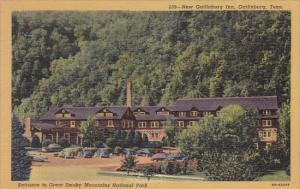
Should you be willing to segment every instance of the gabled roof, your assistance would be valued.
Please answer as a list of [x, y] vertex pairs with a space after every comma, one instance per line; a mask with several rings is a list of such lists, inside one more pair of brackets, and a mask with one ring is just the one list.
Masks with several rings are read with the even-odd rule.
[[[75, 116], [71, 118], [73, 119], [80, 120], [84, 120], [88, 118], [89, 116], [93, 116], [100, 110], [104, 108], [108, 108], [107, 109], [115, 114], [113, 118], [117, 119], [121, 119], [129, 108], [125, 106], [110, 106], [108, 107], [76, 107], [58, 108], [59, 107], [50, 108], [49, 111], [42, 115], [41, 115], [39, 120], [56, 120], [58, 119], [55, 114], [57, 112], [63, 109], [64, 109], [73, 113], [74, 115]], [[68, 118], [61, 118], [64, 119], [70, 119]]]
[[194, 107], [196, 108], [200, 111], [214, 111], [221, 107], [223, 107], [232, 104], [238, 104], [245, 108], [246, 109], [278, 109], [277, 98], [276, 96], [258, 96], [254, 97], [230, 97], [208, 98], [193, 98], [189, 99], [187, 98], [179, 99], [177, 100], [173, 109], [175, 111], [187, 111], [192, 110], [190, 109]]
[[136, 116], [136, 119], [139, 120], [149, 121], [154, 120], [167, 120], [169, 116], [170, 118], [174, 115], [157, 115], [157, 111], [161, 110], [161, 108], [165, 108], [166, 112], [167, 111], [171, 109], [169, 107], [161, 106], [135, 106], [137, 107], [132, 107], [132, 110], [135, 111], [139, 108], [147, 112], [147, 114], [145, 115]]

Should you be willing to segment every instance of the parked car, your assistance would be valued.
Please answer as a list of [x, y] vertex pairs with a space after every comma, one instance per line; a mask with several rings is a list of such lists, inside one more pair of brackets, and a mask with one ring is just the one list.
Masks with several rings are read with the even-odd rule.
[[123, 153], [126, 157], [135, 155], [135, 153], [133, 149], [129, 148], [125, 148], [123, 152]]
[[63, 150], [63, 147], [59, 146], [61, 145], [55, 144], [51, 144], [46, 147], [43, 147], [42, 150], [42, 152], [59, 152]]
[[173, 153], [167, 156], [169, 157], [166, 159], [171, 160], [183, 160], [187, 159], [187, 157], [181, 153]]
[[148, 148], [144, 148], [136, 151], [136, 155], [141, 156], [150, 156], [152, 154]]
[[96, 151], [94, 156], [97, 157], [105, 158], [109, 158], [110, 154], [108, 149], [106, 148], [98, 148], [100, 149], [96, 149], [98, 150]]
[[83, 157], [86, 158], [92, 158], [94, 155], [94, 151], [90, 149], [84, 149], [83, 152]]
[[158, 161], [167, 159], [168, 157], [166, 153], [156, 153], [158, 154], [154, 154], [151, 159], [155, 161]]

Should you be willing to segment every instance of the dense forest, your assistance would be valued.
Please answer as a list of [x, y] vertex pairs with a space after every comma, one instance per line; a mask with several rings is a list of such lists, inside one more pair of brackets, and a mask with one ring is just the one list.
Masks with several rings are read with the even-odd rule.
[[21, 119], [26, 115], [36, 116], [51, 106], [77, 106], [120, 105], [125, 104], [125, 80], [131, 79], [133, 86], [134, 105], [153, 105], [158, 104], [165, 105], [172, 104], [177, 98], [184, 97], [248, 96], [267, 95], [277, 95], [280, 104], [289, 100], [290, 88], [290, 13], [286, 12], [241, 11], [235, 12], [208, 12], [15, 12], [12, 17], [13, 59], [13, 83], [12, 90], [14, 110]]

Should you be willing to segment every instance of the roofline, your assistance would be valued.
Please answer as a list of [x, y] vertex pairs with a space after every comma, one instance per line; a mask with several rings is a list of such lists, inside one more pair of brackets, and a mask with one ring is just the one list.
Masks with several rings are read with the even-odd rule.
[[242, 99], [249, 98], [276, 98], [277, 100], [277, 96], [250, 96], [244, 97], [240, 96], [242, 97], [209, 97], [193, 98], [187, 98], [185, 97], [177, 99], [176, 101], [181, 100], [193, 100], [208, 99], [233, 99], [244, 98]]

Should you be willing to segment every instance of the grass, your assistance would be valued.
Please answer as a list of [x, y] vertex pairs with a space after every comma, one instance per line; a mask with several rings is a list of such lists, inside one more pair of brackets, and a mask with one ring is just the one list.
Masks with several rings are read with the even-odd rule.
[[266, 174], [258, 178], [257, 181], [290, 181], [290, 176], [287, 175], [285, 170], [270, 170], [266, 172]]

